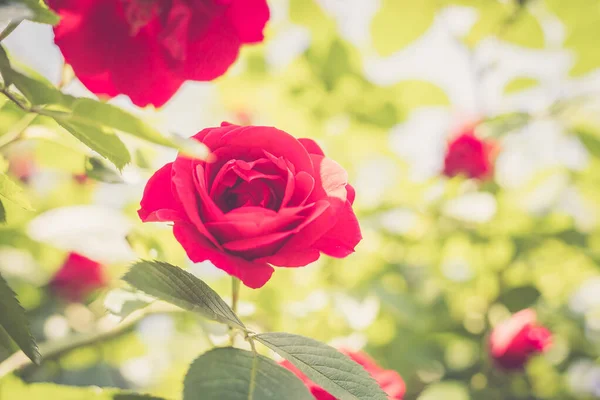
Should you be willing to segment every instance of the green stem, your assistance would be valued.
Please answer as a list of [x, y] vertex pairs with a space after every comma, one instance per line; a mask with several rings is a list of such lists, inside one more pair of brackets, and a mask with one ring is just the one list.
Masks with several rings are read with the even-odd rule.
[[[239, 299], [240, 285], [240, 281], [237, 277], [232, 277], [232, 307], [231, 307], [234, 314], [237, 314], [237, 308]], [[230, 343], [233, 347], [234, 342], [235, 332], [233, 328], [229, 326]]]
[[258, 355], [253, 338], [247, 335], [247, 339], [250, 344], [254, 356], [253, 359], [250, 380], [248, 398], [248, 400], [253, 400], [254, 392], [256, 385], [256, 379], [258, 367]]
[[22, 21], [19, 21], [15, 22], [10, 22], [6, 28], [1, 32], [0, 33], [0, 42], [10, 35], [19, 25], [21, 22]]
[[11, 130], [0, 137], [0, 150], [11, 144], [23, 138], [23, 134], [25, 130], [34, 121], [38, 114], [32, 113], [27, 113], [15, 124]]
[[[58, 341], [46, 342], [39, 345], [42, 356], [42, 360], [40, 365], [50, 360], [57, 359], [69, 352], [79, 348], [101, 343], [120, 336], [132, 330], [137, 324], [141, 320], [150, 315], [184, 311], [174, 306], [158, 303], [135, 312], [130, 315], [121, 322], [115, 325], [107, 326], [106, 321], [99, 321], [96, 328], [91, 333], [72, 335]], [[5, 360], [0, 365], [0, 379], [5, 376], [28, 367], [35, 367], [32, 362], [22, 351], [18, 351]]]

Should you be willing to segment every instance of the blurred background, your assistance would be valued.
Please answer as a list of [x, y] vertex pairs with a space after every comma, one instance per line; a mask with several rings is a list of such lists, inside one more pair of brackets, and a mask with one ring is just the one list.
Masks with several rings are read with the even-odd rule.
[[[365, 237], [353, 255], [342, 261], [326, 257], [302, 269], [277, 269], [272, 280], [260, 291], [242, 287], [240, 314], [256, 331], [286, 331], [312, 337], [343, 348], [363, 349], [386, 368], [397, 370], [407, 383], [406, 399], [600, 399], [600, 30], [599, 0], [270, 0], [271, 16], [264, 43], [244, 48], [233, 69], [213, 83], [187, 82], [165, 107], [138, 109], [124, 95], [111, 100], [166, 133], [185, 137], [222, 122], [275, 126], [297, 137], [311, 137], [321, 144], [327, 155], [345, 167], [357, 194], [354, 206]], [[228, 342], [226, 328], [189, 314], [162, 310], [148, 312], [119, 330], [96, 339], [123, 317], [146, 303], [125, 290], [119, 278], [133, 260], [155, 257], [189, 269], [228, 299], [230, 278], [208, 263], [191, 264], [166, 224], [141, 224], [136, 213], [146, 180], [156, 169], [175, 158], [175, 152], [128, 137], [123, 138], [135, 159], [121, 174], [55, 126], [35, 120], [17, 142], [0, 143], [1, 162], [26, 191], [35, 212], [5, 203], [8, 222], [0, 227], [0, 269], [27, 310], [36, 339], [52, 347], [73, 337], [96, 338], [90, 344], [57, 352], [41, 366], [21, 369], [18, 374], [23, 381], [130, 388], [176, 399], [180, 396], [183, 377], [191, 361], [211, 346]], [[492, 328], [516, 311], [535, 308], [539, 321], [553, 333], [553, 345], [547, 352], [530, 360], [524, 371], [508, 372], [496, 368], [488, 355], [487, 338]], [[53, 44], [51, 27], [25, 21], [3, 42], [17, 66], [42, 75], [68, 93], [93, 97], [76, 79], [67, 79], [59, 50]], [[94, 296], [72, 301], [50, 289], [53, 278], [72, 251], [100, 263], [105, 277]], [[469, 131], [495, 149], [489, 155], [492, 171], [484, 177], [448, 176], [443, 165], [450, 140]], [[12, 131], [24, 114], [3, 96], [0, 100], [0, 136]], [[0, 349], [0, 360], [10, 355]]]

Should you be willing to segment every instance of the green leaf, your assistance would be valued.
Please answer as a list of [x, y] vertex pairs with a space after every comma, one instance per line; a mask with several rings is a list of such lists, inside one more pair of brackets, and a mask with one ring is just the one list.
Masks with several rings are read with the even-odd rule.
[[67, 117], [63, 118], [55, 118], [56, 122], [80, 141], [102, 156], [109, 160], [120, 170], [132, 160], [129, 152], [123, 143], [111, 128], [83, 124], [79, 122], [71, 121]]
[[600, 158], [600, 136], [593, 133], [586, 129], [578, 128], [575, 133], [587, 149], [591, 155], [597, 158]]
[[154, 298], [148, 296], [140, 292], [135, 292], [128, 290], [117, 288], [108, 292], [104, 300], [104, 307], [112, 314], [123, 318], [134, 312], [147, 306], [153, 302]]
[[6, 221], [6, 211], [4, 207], [4, 206], [0, 200], [0, 223], [5, 223]]
[[247, 329], [237, 316], [219, 295], [204, 282], [180, 268], [164, 262], [143, 260], [134, 264], [123, 278], [127, 282], [135, 288], [150, 295], [191, 311], [196, 312], [210, 319], [244, 330]]
[[118, 130], [132, 135], [153, 143], [165, 146], [177, 148], [178, 146], [168, 139], [133, 115], [113, 105], [86, 98], [79, 98], [72, 103], [72, 111], [73, 117], [85, 119], [91, 123], [111, 127]]
[[314, 400], [305, 385], [290, 371], [278, 365], [270, 359], [252, 352], [234, 348], [218, 348], [206, 352], [194, 361], [185, 377], [184, 384], [183, 400], [202, 400], [206, 399], [233, 400], [271, 400]]
[[332, 347], [310, 338], [287, 333], [266, 333], [252, 336], [257, 340], [289, 361], [309, 378], [334, 396], [344, 399], [369, 400], [387, 400], [387, 396], [376, 381], [358, 364]]
[[499, 297], [498, 301], [505, 305], [509, 311], [513, 312], [513, 313], [529, 307], [535, 304], [541, 294], [539, 290], [533, 286], [525, 286], [521, 287], [512, 288], [506, 291]]
[[571, 0], [567, 2], [563, 0], [545, 0], [546, 7], [558, 17], [564, 24], [566, 36], [564, 43], [564, 47], [574, 52], [576, 57], [575, 63], [570, 71], [570, 75], [575, 76], [581, 76], [591, 72], [600, 67], [600, 52], [597, 51], [597, 39], [600, 34], [600, 9], [596, 0]]
[[13, 181], [4, 173], [0, 173], [0, 196], [14, 203], [27, 210], [33, 210], [28, 198], [24, 194], [22, 188], [18, 184]]
[[459, 382], [446, 381], [448, 382], [441, 382], [432, 384], [425, 389], [418, 398], [417, 400], [437, 400], [441, 399], [446, 400], [470, 400], [471, 398], [468, 390], [463, 383]]
[[538, 79], [526, 77], [516, 77], [507, 84], [504, 89], [504, 94], [513, 94], [513, 93], [539, 86], [540, 83]]
[[12, 84], [22, 93], [25, 98], [35, 105], [52, 104], [59, 104], [65, 96], [56, 88], [52, 84], [41, 77], [35, 79], [25, 75], [13, 69], [7, 54], [4, 48], [0, 45], [0, 74], [5, 82], [5, 86]]
[[6, 331], [1, 325], [0, 328], [0, 349], [4, 349], [5, 350], [9, 353], [13, 353], [19, 350], [18, 346], [15, 343]]
[[24, 312], [15, 295], [4, 279], [0, 276], [0, 325], [25, 354], [35, 363], [39, 363], [40, 357], [37, 345], [29, 329], [29, 325]]
[[335, 25], [333, 19], [327, 15], [317, 1], [313, 0], [290, 0], [289, 5], [289, 18], [292, 23], [304, 26], [311, 30], [312, 34], [312, 40], [324, 40], [329, 34], [335, 30]]
[[434, 21], [437, 5], [435, 0], [421, 0], [416, 7], [415, 1], [409, 0], [383, 0], [381, 8], [373, 18], [371, 24], [371, 31], [373, 43], [376, 51], [383, 56], [388, 56], [405, 47], [420, 37], [427, 31]]
[[75, 387], [44, 383], [26, 384], [14, 377], [10, 376], [3, 379], [0, 385], [0, 399], [55, 400], [165, 400], [158, 397], [110, 388], [86, 387]]
[[85, 174], [90, 178], [102, 182], [115, 184], [116, 183], [124, 183], [123, 179], [119, 173], [111, 168], [102, 160], [95, 157], [91, 157], [86, 160], [86, 169]]
[[33, 16], [26, 18], [33, 21], [52, 25], [56, 25], [60, 21], [60, 17], [55, 13], [48, 8], [43, 0], [20, 0], [33, 12]]
[[492, 36], [513, 44], [524, 47], [536, 49], [543, 49], [545, 45], [545, 39], [543, 30], [539, 21], [526, 8], [516, 8], [510, 4], [505, 4], [495, 1], [484, 2], [482, 6], [478, 7], [480, 17], [466, 37], [466, 41], [469, 45], [473, 46], [483, 39]]

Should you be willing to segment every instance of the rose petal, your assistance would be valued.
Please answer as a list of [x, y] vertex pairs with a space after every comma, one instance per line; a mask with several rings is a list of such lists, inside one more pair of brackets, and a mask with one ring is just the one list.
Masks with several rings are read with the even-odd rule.
[[274, 270], [271, 266], [263, 262], [253, 262], [221, 252], [217, 249], [204, 237], [197, 232], [193, 226], [183, 223], [175, 223], [173, 230], [174, 234], [179, 243], [183, 246], [189, 258], [194, 262], [199, 262], [209, 260], [218, 268], [240, 279], [247, 286], [251, 288], [260, 288], [269, 280]]
[[220, 244], [216, 240], [208, 231], [205, 227], [204, 223], [200, 217], [199, 210], [198, 197], [196, 192], [196, 188], [193, 176], [193, 160], [179, 156], [173, 164], [173, 171], [172, 180], [175, 190], [188, 218], [198, 231], [202, 235], [208, 239], [215, 247], [220, 248]]
[[245, 148], [248, 150], [257, 149], [267, 152], [276, 157], [282, 157], [296, 168], [295, 172], [306, 171], [311, 174], [314, 172], [311, 158], [305, 148], [294, 137], [287, 133], [273, 127], [257, 126], [242, 127], [235, 125], [228, 126], [214, 129], [203, 138], [203, 143], [207, 145], [213, 151], [221, 147], [238, 146]]
[[266, 0], [233, 0], [227, 11], [227, 15], [232, 24], [235, 28], [240, 40], [244, 43], [255, 43], [260, 42], [264, 39], [263, 30], [269, 18], [270, 14]]
[[[71, 1], [52, 1], [51, 6], [58, 11], [61, 18], [60, 23], [54, 28], [55, 42], [60, 48], [67, 63], [72, 65], [77, 75], [95, 75], [106, 71], [110, 64], [110, 57], [116, 53], [116, 47], [110, 45], [116, 40], [123, 42], [129, 39], [126, 22], [118, 17], [117, 8], [114, 2], [109, 1], [101, 2], [86, 1], [76, 5]], [[104, 29], [107, 23], [111, 25], [111, 30]], [[106, 35], [99, 35], [98, 32], [106, 32]], [[89, 48], [94, 48], [94, 51], [85, 51]]]
[[170, 61], [165, 55], [165, 51], [155, 38], [148, 35], [140, 34], [115, 46], [116, 51], [111, 62], [112, 79], [115, 86], [120, 92], [128, 95], [133, 103], [141, 107], [151, 104], [157, 107], [164, 105], [173, 95], [185, 81], [185, 77], [180, 74], [169, 65]]
[[156, 172], [149, 180], [145, 188], [138, 212], [139, 217], [143, 222], [158, 221], [174, 221], [184, 219], [183, 211], [177, 199], [173, 196], [171, 179], [173, 163], [168, 163]]
[[338, 258], [343, 258], [353, 253], [356, 245], [361, 241], [362, 237], [358, 221], [352, 209], [350, 202], [346, 202], [346, 205], [340, 214], [337, 222], [332, 228], [313, 244], [313, 247], [330, 256]]
[[313, 248], [308, 248], [306, 249], [287, 251], [289, 250], [280, 250], [274, 255], [254, 260], [256, 262], [266, 262], [272, 265], [283, 267], [303, 267], [319, 259], [320, 255], [319, 251]]
[[536, 319], [536, 314], [534, 310], [530, 309], [525, 309], [515, 314], [509, 319], [495, 327], [490, 336], [491, 351], [494, 356], [499, 357], [508, 349], [512, 340], [524, 329], [528, 326], [535, 323]]
[[325, 155], [323, 151], [319, 145], [313, 140], [308, 138], [301, 138], [297, 140], [305, 147], [309, 154], [313, 154], [322, 156], [326, 156]]
[[298, 210], [294, 209], [284, 209], [279, 212], [264, 208], [258, 207], [244, 207], [232, 211], [224, 215], [222, 220], [206, 223], [206, 227], [215, 237], [221, 241], [225, 241], [238, 240], [260, 236], [273, 233], [279, 231], [286, 231], [298, 226], [299, 222], [306, 218], [298, 214]]
[[199, 209], [203, 221], [207, 222], [213, 220], [217, 220], [223, 217], [224, 214], [215, 203], [208, 193], [206, 185], [206, 181], [204, 168], [201, 164], [197, 164], [195, 167], [196, 172], [193, 177], [197, 192], [200, 197], [200, 204]]
[[355, 190], [350, 184], [348, 184], [346, 185], [347, 195], [347, 200], [351, 203], [349, 204], [353, 205], [355, 198], [356, 195]]
[[183, 68], [183, 74], [188, 79], [202, 81], [212, 80], [224, 74], [237, 58], [241, 42], [234, 27], [232, 25], [228, 18], [224, 16], [214, 18], [206, 28], [197, 23], [196, 18], [202, 18], [202, 16], [194, 15], [190, 24], [190, 31], [189, 35], [192, 39], [187, 44], [187, 51]]
[[295, 177], [294, 186], [294, 190], [293, 194], [287, 203], [283, 202], [281, 207], [287, 206], [291, 207], [298, 206], [303, 206], [311, 194], [315, 184], [315, 179], [311, 175], [304, 171], [300, 171]]

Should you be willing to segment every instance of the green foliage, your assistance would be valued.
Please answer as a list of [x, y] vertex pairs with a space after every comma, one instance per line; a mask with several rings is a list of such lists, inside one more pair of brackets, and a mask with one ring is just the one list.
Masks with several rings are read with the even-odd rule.
[[59, 17], [46, 6], [43, 0], [0, 0], [0, 22], [9, 22], [2, 19], [6, 18], [14, 23], [24, 19], [28, 19], [36, 22], [54, 25], [58, 23]]
[[20, 186], [13, 181], [4, 173], [0, 173], [0, 196], [5, 199], [10, 201], [27, 210], [33, 210], [31, 204]]
[[513, 79], [509, 82], [508, 82], [504, 89], [504, 94], [510, 94], [524, 90], [539, 86], [539, 82], [537, 79], [528, 77], [518, 77]]
[[86, 98], [77, 98], [71, 105], [71, 118], [86, 122], [91, 125], [101, 125], [115, 129], [135, 136], [149, 142], [165, 146], [177, 148], [175, 144], [163, 136], [156, 130], [142, 121], [138, 118], [113, 105]]
[[380, 388], [378, 384], [363, 368], [348, 357], [328, 345], [309, 338], [287, 333], [266, 333], [253, 336], [257, 340], [289, 361], [312, 380], [336, 397], [360, 400], [377, 399], [384, 400], [388, 397]]
[[[26, 317], [23, 309], [16, 298], [14, 293], [0, 274], [0, 330], [2, 327], [4, 331], [1, 336], [6, 339], [7, 334], [13, 340], [30, 359], [36, 363], [40, 362], [40, 356], [37, 345], [30, 331]], [[3, 347], [7, 348], [6, 341], [7, 340], [3, 340]]]
[[600, 10], [595, 0], [574, 0], [567, 2], [556, 0], [545, 0], [545, 5], [564, 23], [567, 35], [565, 41], [564, 46], [574, 52], [576, 58], [575, 63], [570, 72], [572, 76], [581, 76], [591, 72], [600, 66], [600, 55], [596, 48], [596, 41], [593, 39], [600, 34]]
[[388, 56], [405, 47], [417, 39], [429, 29], [433, 22], [436, 14], [438, 3], [434, 0], [422, 0], [417, 7], [414, 2], [408, 0], [382, 0], [382, 6], [371, 22], [371, 32], [374, 46], [380, 55], [384, 56]]
[[97, 387], [82, 388], [51, 384], [47, 383], [26, 384], [13, 377], [9, 377], [0, 381], [0, 399], [16, 399], [39, 400], [125, 400], [165, 400], [158, 397], [114, 389], [101, 389]]
[[466, 4], [475, 7], [479, 14], [479, 18], [465, 39], [468, 45], [473, 46], [483, 39], [490, 37], [495, 37], [519, 46], [535, 49], [542, 49], [545, 45], [545, 39], [542, 27], [538, 19], [525, 7], [516, 7], [513, 3], [507, 2], [474, 0]]
[[154, 261], [140, 261], [132, 266], [123, 279], [133, 287], [152, 296], [171, 303], [187, 310], [199, 313], [208, 318], [243, 330], [247, 329], [229, 306], [223, 301], [219, 295], [201, 280], [180, 268], [164, 262]]
[[100, 159], [96, 157], [89, 157], [86, 161], [85, 172], [86, 176], [93, 179], [103, 182], [110, 183], [124, 183], [123, 179], [118, 173], [108, 166]]
[[270, 359], [252, 352], [233, 348], [218, 348], [209, 351], [199, 357], [194, 361], [185, 377], [184, 386], [183, 400], [221, 399], [226, 400], [277, 400], [281, 399], [298, 400], [309, 400], [313, 398], [303, 383], [291, 372], [279, 366]]

